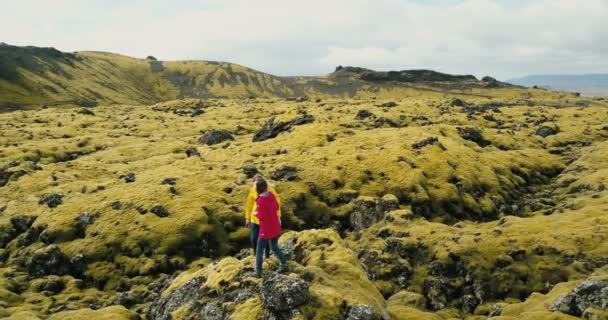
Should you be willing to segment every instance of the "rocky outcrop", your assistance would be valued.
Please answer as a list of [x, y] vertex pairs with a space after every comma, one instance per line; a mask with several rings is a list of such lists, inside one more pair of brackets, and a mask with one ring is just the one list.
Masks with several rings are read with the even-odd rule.
[[276, 181], [282, 180], [293, 181], [297, 179], [297, 168], [290, 166], [281, 166], [271, 173], [271, 178]]
[[413, 144], [412, 143], [412, 148], [416, 150], [418, 150], [430, 145], [432, 145], [438, 143], [438, 138], [436, 137], [430, 137], [423, 139]]
[[364, 120], [370, 117], [373, 117], [374, 115], [374, 114], [366, 110], [359, 110], [355, 116], [355, 120]]
[[199, 157], [201, 156], [199, 152], [196, 148], [192, 147], [186, 150], [186, 156], [189, 157]]
[[367, 197], [359, 197], [354, 204], [354, 208], [349, 217], [350, 227], [354, 230], [362, 230], [381, 220], [386, 212], [398, 209], [399, 205], [398, 199], [393, 195], [386, 195], [380, 199], [378, 199]]
[[470, 127], [460, 127], [457, 129], [460, 136], [460, 137], [466, 140], [474, 142], [479, 145], [479, 146], [484, 147], [490, 144], [490, 142], [484, 139], [483, 135], [482, 134], [478, 129]]
[[164, 320], [171, 319], [171, 313], [183, 305], [192, 304], [194, 311], [200, 312], [202, 306], [196, 302], [204, 297], [206, 292], [200, 288], [205, 280], [204, 278], [194, 278], [172, 292], [167, 296], [160, 295], [151, 303], [146, 317], [150, 320]]
[[374, 312], [373, 308], [371, 306], [362, 304], [358, 304], [353, 306], [352, 306], [348, 312], [347, 316], [345, 320], [382, 320], [382, 317]]
[[261, 296], [262, 301], [266, 309], [265, 314], [265, 318], [284, 319], [289, 319], [294, 313], [295, 309], [308, 302], [309, 296], [308, 290], [309, 284], [305, 281], [294, 274], [290, 276], [283, 275], [276, 273], [272, 273], [264, 278], [260, 288]]
[[213, 130], [207, 131], [204, 135], [200, 137], [198, 141], [200, 144], [213, 145], [221, 143], [225, 141], [232, 140], [234, 140], [234, 138], [230, 132], [226, 130], [217, 130]]
[[596, 309], [608, 310], [608, 281], [592, 280], [585, 280], [579, 284], [576, 288], [566, 295], [560, 297], [551, 305], [550, 309], [554, 311], [560, 311], [571, 315], [580, 317], [587, 309], [598, 308]]
[[335, 71], [335, 72], [330, 75], [335, 78], [354, 77], [370, 82], [388, 82], [390, 81], [408, 83], [441, 82], [477, 82], [478, 80], [472, 75], [452, 75], [429, 70], [413, 70], [391, 71], [386, 72], [373, 70], [357, 67], [345, 66], [347, 67], [338, 66]]
[[94, 217], [90, 212], [82, 212], [79, 216], [75, 218], [75, 225], [77, 236], [83, 238], [85, 237], [85, 233], [87, 226], [93, 223], [95, 218]]
[[64, 195], [60, 193], [54, 193], [50, 194], [46, 194], [41, 196], [38, 203], [42, 205], [46, 204], [49, 208], [55, 208], [61, 204], [62, 204]]
[[276, 122], [274, 117], [270, 118], [264, 126], [254, 134], [253, 138], [253, 142], [258, 142], [263, 141], [277, 137], [281, 133], [290, 130], [293, 126], [297, 126], [306, 124], [314, 122], [314, 117], [311, 115], [305, 114], [285, 122]]
[[48, 275], [63, 275], [70, 274], [78, 276], [84, 271], [84, 257], [81, 255], [77, 255], [70, 258], [63, 253], [55, 243], [35, 251], [26, 261], [26, 266], [29, 274], [33, 277], [38, 277]]
[[544, 138], [553, 135], [557, 135], [555, 134], [559, 133], [559, 129], [556, 125], [552, 126], [542, 125], [536, 129], [535, 134]]

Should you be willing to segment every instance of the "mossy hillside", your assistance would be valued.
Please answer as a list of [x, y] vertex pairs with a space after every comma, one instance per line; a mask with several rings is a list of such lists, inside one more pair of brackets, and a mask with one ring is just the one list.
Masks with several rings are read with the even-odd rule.
[[[2, 111], [37, 108], [44, 106], [90, 106], [116, 104], [149, 104], [181, 98], [221, 98], [276, 97], [329, 98], [373, 97], [391, 99], [411, 98], [421, 95], [441, 97], [455, 93], [470, 98], [488, 99], [498, 96], [510, 99], [527, 99], [528, 95], [521, 95], [521, 88], [504, 85], [494, 88], [484, 81], [416, 81], [409, 83], [390, 81], [365, 80], [356, 76], [336, 77], [331, 74], [319, 77], [278, 77], [232, 63], [208, 61], [162, 61], [152, 57], [141, 59], [105, 52], [82, 51], [71, 53], [61, 52], [53, 48], [20, 47], [3, 44], [0, 49], [0, 107]], [[551, 97], [553, 93], [537, 89], [533, 93], [540, 98]]]
[[[268, 176], [285, 165], [297, 168], [296, 180], [275, 182], [284, 201], [285, 227], [296, 229], [335, 226], [342, 234], [350, 234], [349, 215], [357, 207], [348, 194], [377, 197], [390, 193], [397, 196], [403, 212], [415, 219], [410, 225], [382, 222], [360, 233], [362, 239], [349, 245], [359, 254], [363, 249], [380, 250], [384, 247], [377, 235], [383, 227], [396, 228], [393, 237], [413, 239], [419, 237], [432, 253], [418, 267], [412, 257], [400, 258], [414, 267], [410, 290], [421, 290], [433, 254], [447, 262], [449, 252], [456, 252], [481, 280], [499, 274], [514, 287], [506, 296], [524, 298], [533, 291], [545, 292], [545, 284], [585, 277], [606, 252], [602, 246], [591, 249], [606, 222], [596, 213], [603, 208], [603, 164], [606, 115], [600, 102], [581, 108], [576, 98], [548, 92], [505, 89], [485, 92], [496, 96], [491, 99], [476, 95], [419, 92], [405, 99], [395, 99], [396, 108], [377, 107], [389, 99], [329, 99], [300, 102], [270, 99], [179, 101], [148, 106], [102, 106], [91, 109], [93, 115], [78, 109], [54, 109], [6, 113], [2, 115], [2, 164], [17, 160], [21, 163], [4, 170], [11, 172], [22, 170], [26, 173], [13, 175], [1, 190], [0, 226], [11, 227], [10, 219], [18, 215], [37, 216], [32, 228], [43, 232], [45, 241], [57, 244], [68, 258], [83, 254], [87, 264], [82, 276], [84, 287], [92, 291], [73, 299], [67, 308], [87, 307], [85, 300], [92, 299], [101, 307], [116, 303], [116, 293], [154, 282], [157, 275], [182, 269], [201, 256], [214, 257], [235, 253], [245, 246], [247, 232], [242, 226], [242, 205], [250, 185], [241, 167], [251, 164]], [[527, 211], [499, 222], [506, 213], [500, 210], [501, 201], [508, 206], [530, 191], [543, 192], [547, 185], [558, 186], [555, 190], [556, 213], [545, 217], [543, 211]], [[8, 265], [16, 267], [20, 286], [28, 286], [24, 265], [30, 255], [47, 246], [30, 232], [17, 235], [3, 250]], [[538, 257], [529, 253], [530, 267], [516, 260], [507, 271], [494, 270], [495, 258], [536, 241], [561, 252]], [[297, 126], [271, 140], [251, 143], [252, 135], [273, 115], [276, 121], [288, 121], [305, 113], [314, 116], [314, 123]], [[235, 140], [210, 146], [198, 144], [198, 138], [209, 129], [229, 129]], [[476, 127], [491, 144], [484, 147], [460, 137], [458, 127]], [[59, 311], [44, 305], [37, 307], [9, 298], [8, 310], [34, 308], [40, 317]], [[325, 276], [327, 296], [339, 295], [334, 288], [344, 285], [337, 264], [335, 273]], [[462, 107], [451, 107], [451, 100], [458, 96], [476, 109], [491, 102], [504, 105], [473, 113]], [[372, 281], [386, 298], [401, 289], [390, 279]], [[42, 195], [62, 192], [62, 203], [53, 209], [39, 202]], [[545, 138], [533, 134], [544, 123], [557, 125], [561, 131]], [[85, 211], [95, 218], [81, 233], [75, 221]], [[412, 144], [434, 136], [438, 141], [415, 150]], [[577, 241], [581, 241], [581, 263], [563, 265], [579, 251]], [[377, 117], [355, 121], [357, 112], [366, 109]], [[149, 210], [161, 204], [170, 215], [161, 218]], [[577, 230], [586, 230], [580, 239], [563, 231], [570, 225]], [[581, 185], [572, 194], [564, 181], [567, 174], [573, 186]], [[530, 284], [517, 282], [514, 275], [531, 277]], [[145, 303], [129, 306], [140, 314], [145, 311]], [[200, 107], [205, 113], [194, 117], [182, 110], [192, 111]], [[186, 149], [195, 147], [201, 156], [186, 156]], [[259, 310], [260, 302], [250, 301], [246, 310]], [[22, 297], [27, 291], [12, 288], [7, 290]], [[414, 209], [428, 204], [430, 215]], [[375, 120], [381, 117], [392, 120], [397, 126]], [[135, 182], [126, 182], [129, 172], [135, 175]], [[163, 183], [166, 178], [175, 178], [175, 185]], [[457, 241], [452, 234], [464, 233]], [[549, 271], [539, 272], [543, 263]], [[314, 195], [309, 182], [316, 185]], [[564, 174], [552, 180], [564, 168]], [[409, 238], [398, 234], [409, 232]]]

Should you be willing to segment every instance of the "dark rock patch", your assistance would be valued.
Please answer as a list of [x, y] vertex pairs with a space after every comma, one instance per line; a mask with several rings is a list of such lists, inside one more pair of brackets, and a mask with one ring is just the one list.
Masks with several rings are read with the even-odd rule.
[[357, 120], [363, 120], [374, 116], [374, 114], [366, 110], [359, 110], [356, 115], [355, 118]]
[[233, 136], [232, 135], [229, 131], [225, 130], [217, 130], [213, 130], [207, 131], [203, 136], [199, 138], [198, 142], [201, 144], [212, 145], [218, 144], [229, 140], [234, 140]]
[[308, 301], [309, 297], [308, 289], [309, 285], [306, 281], [298, 277], [291, 277], [277, 273], [273, 273], [263, 279], [261, 290], [261, 296], [264, 306], [272, 311], [279, 312], [283, 312], [288, 311], [304, 304]]
[[34, 216], [19, 215], [11, 218], [10, 221], [14, 228], [18, 233], [22, 233], [28, 230], [36, 219], [36, 217]]
[[392, 108], [398, 106], [398, 104], [397, 103], [393, 101], [388, 101], [390, 102], [381, 103], [383, 104], [378, 105], [378, 107], [387, 108]]
[[159, 217], [165, 217], [169, 216], [169, 212], [164, 206], [160, 205], [154, 205], [150, 210], [150, 211]]
[[53, 193], [51, 194], [43, 195], [39, 200], [38, 204], [42, 205], [46, 204], [49, 208], [55, 208], [61, 204], [62, 204], [63, 198], [63, 194], [59, 193]]
[[273, 172], [271, 174], [271, 178], [276, 181], [282, 180], [293, 181], [297, 179], [297, 168], [290, 166], [282, 166], [277, 169]]
[[192, 147], [186, 150], [186, 153], [187, 157], [192, 157], [196, 156], [199, 157], [201, 156], [199, 152], [196, 148]]
[[362, 304], [358, 304], [351, 307], [345, 319], [346, 320], [382, 320], [382, 317], [376, 314], [371, 306]]
[[360, 230], [365, 229], [377, 222], [383, 219], [385, 213], [397, 209], [399, 206], [397, 199], [392, 197], [385, 196], [381, 199], [377, 199], [364, 197], [355, 200], [353, 210], [349, 216], [350, 227], [354, 230]]
[[176, 183], [177, 179], [175, 178], [169, 177], [171, 178], [165, 178], [162, 182], [161, 184], [165, 185], [169, 185], [174, 186]]
[[559, 133], [559, 128], [556, 126], [547, 126], [543, 125], [543, 126], [538, 127], [536, 131], [535, 130], [535, 134], [544, 138]]
[[592, 280], [587, 280], [580, 283], [576, 288], [566, 295], [558, 298], [551, 306], [550, 309], [554, 311], [560, 311], [575, 316], [580, 317], [589, 308], [596, 308], [604, 310], [608, 310], [608, 281]]
[[451, 106], [456, 107], [463, 107], [467, 105], [464, 101], [458, 98], [454, 98], [450, 103]]
[[54, 274], [55, 275], [67, 275], [65, 274], [79, 275], [83, 270], [84, 259], [81, 254], [70, 258], [63, 254], [57, 245], [52, 244], [48, 246], [35, 251], [27, 260], [26, 264], [29, 275], [33, 277], [37, 277]]
[[412, 148], [418, 150], [423, 148], [429, 145], [432, 145], [438, 142], [438, 138], [436, 137], [429, 137], [412, 144]]
[[246, 165], [242, 167], [243, 172], [246, 176], [248, 178], [253, 178], [257, 173], [258, 175], [258, 169], [255, 167], [251, 165]]
[[253, 138], [253, 142], [258, 142], [263, 141], [277, 137], [281, 133], [290, 130], [294, 126], [302, 125], [314, 122], [314, 117], [311, 115], [305, 114], [286, 122], [274, 122], [275, 117], [270, 118], [266, 124], [259, 130], [255, 133]]
[[490, 142], [484, 139], [483, 135], [481, 133], [478, 129], [470, 127], [460, 127], [457, 129], [460, 136], [460, 137], [466, 140], [474, 142], [479, 145], [479, 146], [484, 147], [490, 144]]
[[78, 237], [82, 238], [86, 237], [85, 236], [86, 227], [94, 222], [94, 217], [91, 213], [87, 212], [83, 212], [75, 218], [75, 223], [76, 233]]
[[123, 180], [126, 183], [130, 183], [135, 182], [136, 178], [134, 173], [128, 173], [124, 175], [121, 175], [119, 178]]
[[205, 296], [206, 292], [201, 290], [202, 284], [207, 280], [204, 278], [195, 278], [175, 290], [168, 296], [166, 298], [160, 295], [150, 304], [147, 316], [149, 320], [155, 319], [156, 320], [167, 320], [172, 318], [171, 313], [180, 307], [187, 304], [192, 304], [195, 309], [194, 311], [199, 311], [203, 307], [197, 302]]

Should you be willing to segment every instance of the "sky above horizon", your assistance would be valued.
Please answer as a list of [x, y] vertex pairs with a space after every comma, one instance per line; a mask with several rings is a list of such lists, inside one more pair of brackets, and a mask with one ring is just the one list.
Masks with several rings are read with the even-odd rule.
[[332, 72], [337, 65], [359, 66], [379, 70], [428, 69], [458, 74], [490, 75], [502, 80], [532, 74], [563, 74], [608, 73], [608, 0], [317, 0], [297, 1], [275, 0], [211, 0], [205, 1], [183, 0], [167, 1], [145, 0], [50, 0], [3, 1], [0, 5], [0, 41], [15, 45], [50, 46], [65, 51], [93, 50], [114, 52], [137, 57], [152, 55], [161, 60], [212, 60], [233, 62], [276, 75], [320, 75]]

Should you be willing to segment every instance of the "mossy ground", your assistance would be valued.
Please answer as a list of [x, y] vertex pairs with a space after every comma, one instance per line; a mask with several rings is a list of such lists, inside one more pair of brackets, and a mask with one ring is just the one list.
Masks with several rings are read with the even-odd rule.
[[[90, 108], [51, 108], [0, 114], [0, 164], [19, 161], [5, 172], [16, 172], [0, 190], [0, 230], [11, 228], [11, 218], [20, 215], [37, 217], [31, 229], [42, 231], [44, 241], [28, 239], [28, 231], [16, 235], [1, 249], [0, 316], [18, 319], [32, 317], [46, 318], [55, 313], [85, 308], [102, 308], [117, 304], [117, 292], [136, 291], [154, 292], [160, 275], [189, 270], [174, 281], [173, 286], [198, 273], [214, 273], [206, 281], [220, 289], [253, 260], [226, 258], [211, 266], [209, 261], [237, 253], [247, 245], [247, 232], [243, 224], [243, 206], [250, 184], [241, 168], [250, 164], [268, 176], [283, 166], [296, 167], [296, 180], [275, 182], [283, 201], [284, 227], [291, 230], [322, 229], [298, 234], [310, 252], [294, 268], [298, 274], [312, 274], [311, 303], [301, 308], [301, 313], [321, 319], [336, 315], [343, 300], [370, 305], [381, 314], [398, 319], [410, 317], [445, 319], [452, 317], [486, 318], [483, 309], [488, 304], [508, 303], [501, 319], [524, 317], [568, 318], [548, 311], [545, 301], [595, 272], [608, 260], [608, 180], [608, 105], [570, 95], [541, 90], [509, 89], [449, 91], [428, 88], [361, 91], [356, 98], [327, 98], [297, 102], [278, 98], [181, 100], [145, 106], [123, 104]], [[447, 264], [456, 255], [492, 299], [477, 306], [479, 315], [465, 314], [454, 304], [442, 310], [431, 310], [425, 301], [402, 297], [422, 295], [432, 261]], [[87, 264], [82, 275], [46, 275], [36, 280], [27, 274], [28, 257], [50, 243], [55, 243], [68, 258], [82, 254]], [[377, 198], [393, 193], [401, 206], [367, 229], [354, 232], [348, 222], [357, 195]], [[313, 115], [314, 123], [296, 126], [273, 139], [252, 143], [253, 134], [273, 115], [276, 121], [288, 121], [302, 114]], [[209, 146], [197, 143], [199, 137], [211, 128], [232, 131], [235, 140]], [[252, 314], [261, 315], [261, 301], [256, 298], [234, 308], [234, 317], [243, 319]], [[461, 137], [458, 128], [477, 128], [489, 143], [485, 147]], [[39, 202], [43, 195], [63, 194], [62, 203], [53, 208]], [[401, 283], [392, 274], [395, 263], [407, 266], [410, 274]], [[534, 133], [542, 125], [558, 126], [559, 133], [544, 138]], [[94, 220], [82, 231], [75, 220], [84, 212], [90, 213]], [[144, 316], [149, 299], [129, 305], [130, 311]], [[387, 237], [406, 250], [405, 256], [386, 249]], [[354, 119], [359, 110], [367, 110], [375, 116], [362, 120]], [[78, 310], [80, 317], [102, 316], [100, 311]], [[413, 145], [430, 137], [438, 141], [417, 149]], [[165, 218], [150, 211], [160, 205], [169, 213]], [[124, 309], [110, 307], [117, 316], [132, 317]], [[452, 106], [452, 98], [463, 99], [469, 107]], [[377, 105], [394, 100], [398, 106], [385, 109]], [[368, 256], [387, 263], [364, 264]], [[320, 238], [332, 238], [332, 246], [315, 241]], [[187, 156], [188, 148], [195, 148], [201, 156]], [[197, 107], [205, 111], [199, 116], [189, 116]], [[541, 205], [525, 201], [542, 198]], [[162, 183], [168, 178], [175, 178], [175, 184]], [[455, 283], [463, 280], [456, 276], [449, 279]], [[134, 182], [124, 177], [133, 172]], [[37, 282], [61, 284], [52, 287]]]

